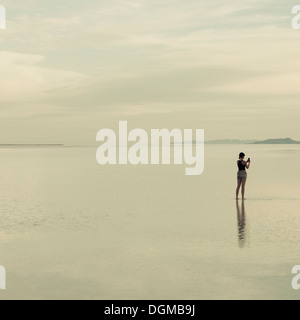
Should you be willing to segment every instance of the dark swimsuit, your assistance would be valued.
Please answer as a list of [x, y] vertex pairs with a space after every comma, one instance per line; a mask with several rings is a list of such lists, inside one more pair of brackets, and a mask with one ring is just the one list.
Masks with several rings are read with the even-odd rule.
[[245, 171], [246, 169], [246, 165], [245, 165], [241, 162], [243, 162], [243, 160], [239, 160], [238, 163], [239, 171]]
[[243, 160], [239, 160], [238, 162], [238, 166], [239, 170], [237, 176], [239, 180], [243, 180], [243, 179], [247, 178], [247, 176], [246, 165], [245, 165], [241, 162], [243, 162]]

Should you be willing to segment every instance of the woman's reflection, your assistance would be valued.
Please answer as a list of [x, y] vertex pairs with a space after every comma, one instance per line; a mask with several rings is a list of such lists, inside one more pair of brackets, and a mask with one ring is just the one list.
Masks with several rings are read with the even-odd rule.
[[245, 207], [245, 201], [242, 201], [242, 203], [241, 207], [239, 201], [236, 202], [237, 212], [238, 226], [238, 230], [239, 246], [242, 248], [244, 248], [246, 244], [247, 236], [247, 223]]

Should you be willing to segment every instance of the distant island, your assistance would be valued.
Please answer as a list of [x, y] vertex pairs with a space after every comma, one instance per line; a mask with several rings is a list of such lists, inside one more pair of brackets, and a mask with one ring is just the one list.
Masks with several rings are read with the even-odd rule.
[[249, 140], [230, 140], [232, 139], [216, 140], [208, 141], [205, 143], [210, 144], [300, 144], [300, 142], [293, 140], [289, 138], [284, 138], [286, 139], [270, 139], [261, 141]]
[[285, 138], [287, 139], [270, 139], [262, 141], [257, 141], [253, 143], [255, 144], [300, 144], [300, 142], [293, 140], [289, 138]]

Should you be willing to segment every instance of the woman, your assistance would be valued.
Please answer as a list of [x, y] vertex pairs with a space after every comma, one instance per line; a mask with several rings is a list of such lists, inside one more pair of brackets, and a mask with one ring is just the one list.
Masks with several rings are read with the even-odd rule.
[[241, 186], [242, 186], [242, 199], [245, 200], [245, 188], [247, 180], [247, 173], [246, 169], [249, 169], [250, 167], [251, 162], [250, 157], [247, 162], [243, 160], [245, 159], [245, 155], [244, 153], [240, 153], [238, 162], [237, 163], [239, 170], [237, 176], [237, 184], [236, 195], [236, 199], [239, 199], [239, 194]]

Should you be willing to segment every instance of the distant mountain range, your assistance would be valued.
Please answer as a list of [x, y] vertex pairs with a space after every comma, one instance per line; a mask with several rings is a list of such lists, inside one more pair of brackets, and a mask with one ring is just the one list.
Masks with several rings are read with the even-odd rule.
[[205, 143], [210, 144], [300, 144], [300, 142], [293, 140], [289, 138], [284, 138], [286, 139], [270, 139], [261, 141], [253, 140], [238, 140], [232, 139], [216, 140], [208, 141]]
[[[262, 145], [269, 144], [284, 144], [288, 145], [295, 144], [300, 144], [300, 142], [289, 138], [284, 138], [286, 139], [271, 139], [259, 141], [257, 140], [246, 140], [232, 139], [228, 139], [214, 140], [206, 141], [205, 144], [254, 144], [258, 145], [258, 144]], [[36, 147], [65, 147], [65, 145], [63, 144], [0, 144], [0, 148], [7, 147], [23, 147], [27, 148]], [[192, 141], [194, 142], [189, 142], [195, 144], [196, 144], [196, 141]]]
[[269, 139], [267, 140], [254, 142], [254, 144], [300, 144], [300, 142], [293, 140], [289, 138], [285, 138], [287, 139]]

